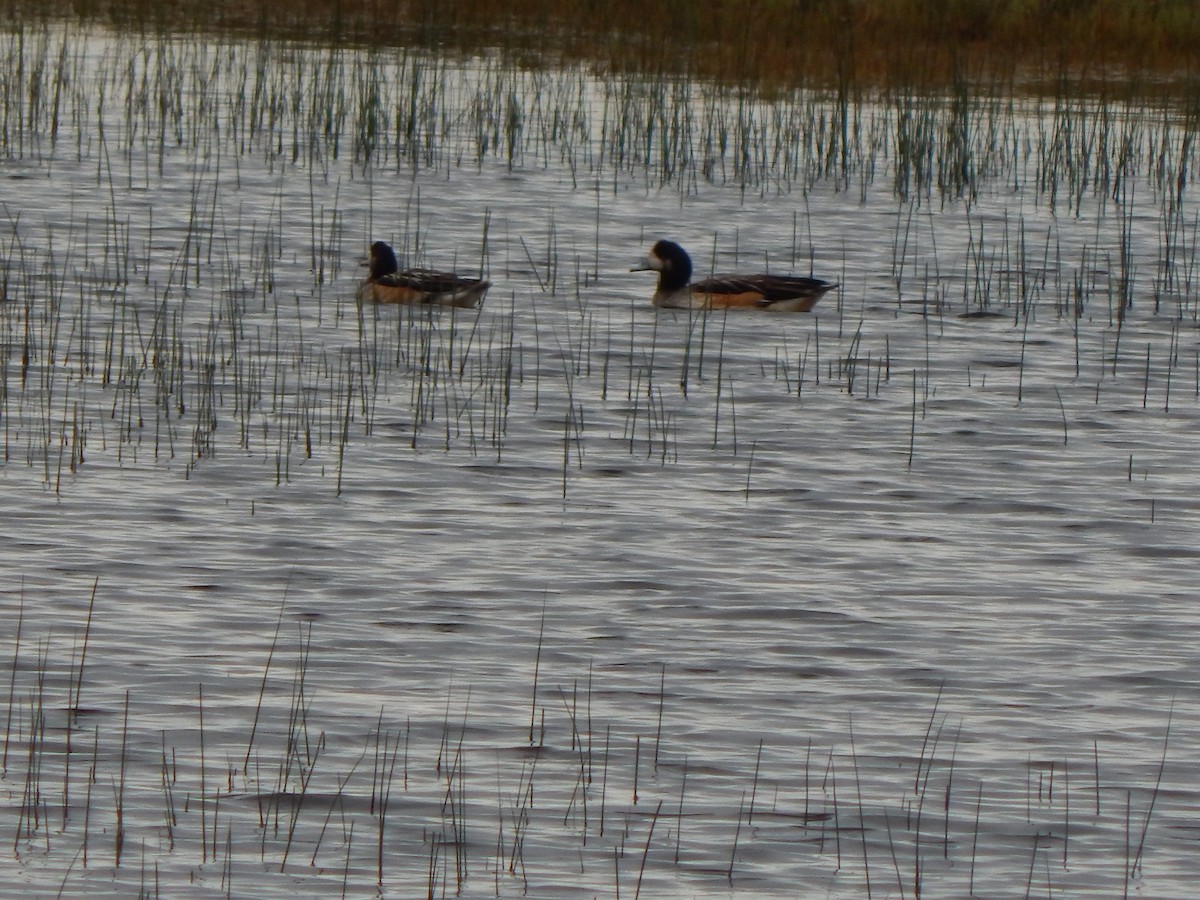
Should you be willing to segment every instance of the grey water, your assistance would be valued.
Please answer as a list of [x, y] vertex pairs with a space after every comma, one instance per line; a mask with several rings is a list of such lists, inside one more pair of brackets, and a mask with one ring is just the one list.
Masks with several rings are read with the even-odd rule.
[[[0, 787], [1, 885], [39, 895], [566, 896], [1193, 896], [1200, 825], [1197, 592], [1200, 386], [1194, 127], [1168, 110], [979, 100], [968, 120], [930, 100], [905, 109], [876, 98], [849, 110], [816, 93], [755, 102], [704, 85], [596, 78], [583, 68], [535, 72], [479, 57], [130, 36], [65, 27], [3, 40], [27, 81], [6, 81], [1, 207], [0, 547], [5, 739]], [[841, 282], [810, 315], [696, 314], [651, 308], [652, 276], [628, 270], [659, 236], [689, 246], [699, 271], [791, 271]], [[494, 284], [480, 311], [362, 306], [354, 298], [370, 241], [389, 240], [414, 264], [485, 274]], [[899, 140], [920, 130], [926, 156]]]

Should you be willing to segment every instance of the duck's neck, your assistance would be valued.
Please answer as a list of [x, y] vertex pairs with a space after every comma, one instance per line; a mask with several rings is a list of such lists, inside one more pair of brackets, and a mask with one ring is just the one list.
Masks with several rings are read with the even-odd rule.
[[652, 302], [654, 306], [666, 308], [686, 308], [691, 306], [691, 292], [686, 284], [680, 287], [664, 289], [660, 278], [660, 284], [653, 297]]
[[690, 280], [690, 271], [673, 268], [668, 268], [660, 271], [657, 288], [657, 293], [661, 295], [674, 294], [686, 289]]
[[390, 247], [377, 245], [371, 252], [369, 275], [371, 279], [377, 279], [397, 272], [399, 268], [397, 258]]

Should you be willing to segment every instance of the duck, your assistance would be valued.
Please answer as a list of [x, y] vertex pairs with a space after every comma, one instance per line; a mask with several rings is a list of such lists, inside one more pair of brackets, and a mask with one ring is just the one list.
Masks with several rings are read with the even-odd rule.
[[359, 289], [360, 299], [383, 304], [424, 304], [468, 308], [475, 308], [489, 289], [491, 283], [481, 278], [466, 277], [453, 273], [427, 269], [400, 269], [393, 249], [384, 241], [376, 241], [370, 247], [368, 276]]
[[812, 277], [766, 274], [744, 275], [716, 275], [700, 282], [690, 282], [693, 269], [691, 258], [681, 245], [668, 240], [658, 240], [641, 263], [630, 271], [657, 271], [659, 275], [657, 289], [652, 300], [655, 307], [703, 309], [742, 308], [781, 312], [809, 312], [824, 294], [836, 288], [839, 284]]

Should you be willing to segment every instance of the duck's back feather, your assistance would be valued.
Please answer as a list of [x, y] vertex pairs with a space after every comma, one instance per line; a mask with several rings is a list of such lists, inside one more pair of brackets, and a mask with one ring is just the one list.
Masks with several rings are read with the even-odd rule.
[[746, 307], [782, 311], [807, 312], [817, 303], [821, 296], [838, 285], [819, 279], [801, 276], [760, 275], [717, 275], [690, 285], [691, 293], [706, 298], [701, 305], [709, 307]]
[[390, 288], [406, 289], [421, 293], [436, 294], [461, 291], [484, 284], [482, 279], [464, 277], [452, 273], [426, 269], [409, 269], [382, 276], [374, 281], [378, 285]]
[[449, 273], [427, 270], [407, 270], [386, 275], [363, 284], [363, 298], [374, 302], [389, 304], [429, 304], [445, 306], [475, 307], [489, 288], [490, 283], [482, 279], [468, 278]]

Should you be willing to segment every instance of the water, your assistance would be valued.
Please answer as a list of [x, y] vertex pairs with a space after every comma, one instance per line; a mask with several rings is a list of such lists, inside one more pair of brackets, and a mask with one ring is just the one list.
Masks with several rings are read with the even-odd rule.
[[[73, 77], [53, 143], [46, 114], [29, 108], [4, 157], [3, 626], [9, 670], [3, 781], [6, 889], [62, 893], [547, 896], [1116, 896], [1190, 897], [1195, 877], [1197, 711], [1196, 599], [1198, 356], [1194, 281], [1197, 214], [1189, 193], [1149, 164], [1151, 146], [1194, 175], [1183, 131], [1151, 110], [1125, 112], [1129, 167], [1101, 189], [1054, 192], [1038, 181], [1056, 116], [1033, 107], [1003, 121], [1029, 156], [968, 188], [897, 198], [886, 106], [858, 110], [872, 132], [840, 175], [804, 154], [772, 164], [765, 124], [751, 166], [691, 152], [698, 124], [642, 164], [616, 161], [600, 85], [581, 73], [520, 74], [498, 63], [325, 55], [299, 48], [147, 42], [66, 31], [47, 33], [47, 59], [65, 45]], [[701, 317], [650, 308], [651, 277], [627, 269], [661, 235], [689, 245], [700, 269], [789, 270], [843, 282], [811, 315]], [[360, 258], [372, 239], [391, 240], [416, 263], [488, 273], [494, 285], [481, 312], [357, 307]], [[390, 113], [406, 95], [433, 109], [410, 144], [379, 142], [366, 163], [362, 128], [305, 134], [286, 117], [336, 85]], [[525, 124], [479, 148], [480, 120], [507, 108]], [[137, 94], [119, 62], [136, 50], [155, 89]], [[694, 86], [675, 108], [735, 114]], [[551, 136], [544, 124], [568, 108], [583, 117]], [[815, 97], [783, 111], [834, 110]]]

